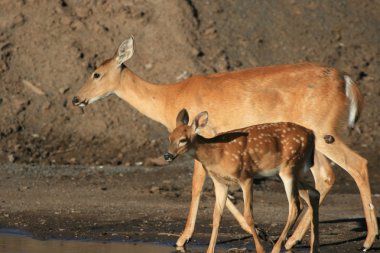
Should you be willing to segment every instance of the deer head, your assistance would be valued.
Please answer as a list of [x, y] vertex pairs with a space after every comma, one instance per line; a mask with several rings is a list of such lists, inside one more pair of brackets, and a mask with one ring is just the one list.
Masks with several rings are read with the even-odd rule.
[[185, 153], [194, 147], [194, 142], [195, 138], [200, 130], [207, 125], [208, 119], [208, 112], [203, 112], [199, 113], [194, 119], [191, 125], [188, 125], [189, 117], [188, 113], [186, 109], [182, 109], [178, 114], [176, 120], [176, 127], [170, 135], [169, 138], [169, 145], [168, 152], [164, 154], [165, 161], [173, 161], [177, 156]]
[[103, 62], [91, 75], [83, 86], [73, 98], [72, 101], [73, 105], [83, 107], [96, 101], [102, 98], [112, 94], [116, 91], [120, 82], [121, 74], [122, 70], [127, 67], [125, 67], [125, 62], [130, 59], [133, 55], [134, 51], [134, 41], [132, 36], [123, 42], [122, 42], [114, 56], [114, 57]]

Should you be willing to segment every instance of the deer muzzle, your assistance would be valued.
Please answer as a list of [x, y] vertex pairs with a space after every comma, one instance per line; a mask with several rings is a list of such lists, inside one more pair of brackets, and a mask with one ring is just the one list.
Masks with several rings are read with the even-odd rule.
[[81, 99], [77, 96], [74, 96], [72, 100], [72, 104], [75, 106], [79, 106], [83, 107], [87, 105], [88, 104], [88, 100], [79, 100]]
[[170, 152], [168, 152], [164, 154], [164, 159], [169, 162], [173, 161], [176, 157], [177, 156], [173, 156], [175, 155], [168, 153]]

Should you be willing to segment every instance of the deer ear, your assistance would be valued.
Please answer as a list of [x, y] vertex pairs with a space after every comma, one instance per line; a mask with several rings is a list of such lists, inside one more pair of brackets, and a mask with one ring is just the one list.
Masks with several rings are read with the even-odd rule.
[[118, 49], [116, 59], [119, 66], [121, 66], [121, 65], [132, 57], [134, 52], [134, 40], [132, 35], [130, 38], [121, 43], [121, 44]]
[[181, 110], [178, 114], [176, 120], [176, 125], [177, 127], [181, 125], [187, 125], [189, 121], [189, 116], [187, 111], [185, 108]]
[[197, 133], [203, 128], [207, 125], [208, 119], [208, 112], [206, 111], [199, 113], [194, 119], [192, 126], [195, 131], [195, 133]]

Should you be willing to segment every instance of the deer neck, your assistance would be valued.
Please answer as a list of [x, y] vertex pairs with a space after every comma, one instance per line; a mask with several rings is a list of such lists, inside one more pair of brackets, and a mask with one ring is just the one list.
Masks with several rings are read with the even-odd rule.
[[150, 83], [144, 80], [126, 68], [121, 74], [121, 76], [118, 87], [115, 92], [116, 95], [127, 102], [141, 113], [150, 118], [168, 127], [169, 123], [166, 118], [166, 105], [172, 103], [172, 97], [170, 91], [171, 85], [158, 85]]

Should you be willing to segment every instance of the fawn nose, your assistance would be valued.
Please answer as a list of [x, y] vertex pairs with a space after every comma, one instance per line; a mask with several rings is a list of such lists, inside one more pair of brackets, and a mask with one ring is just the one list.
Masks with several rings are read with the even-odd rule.
[[164, 154], [164, 159], [169, 162], [174, 160], [175, 158], [175, 156], [167, 152], [167, 153]]
[[79, 104], [80, 101], [78, 97], [76, 96], [74, 96], [72, 100], [72, 104], [75, 105]]

